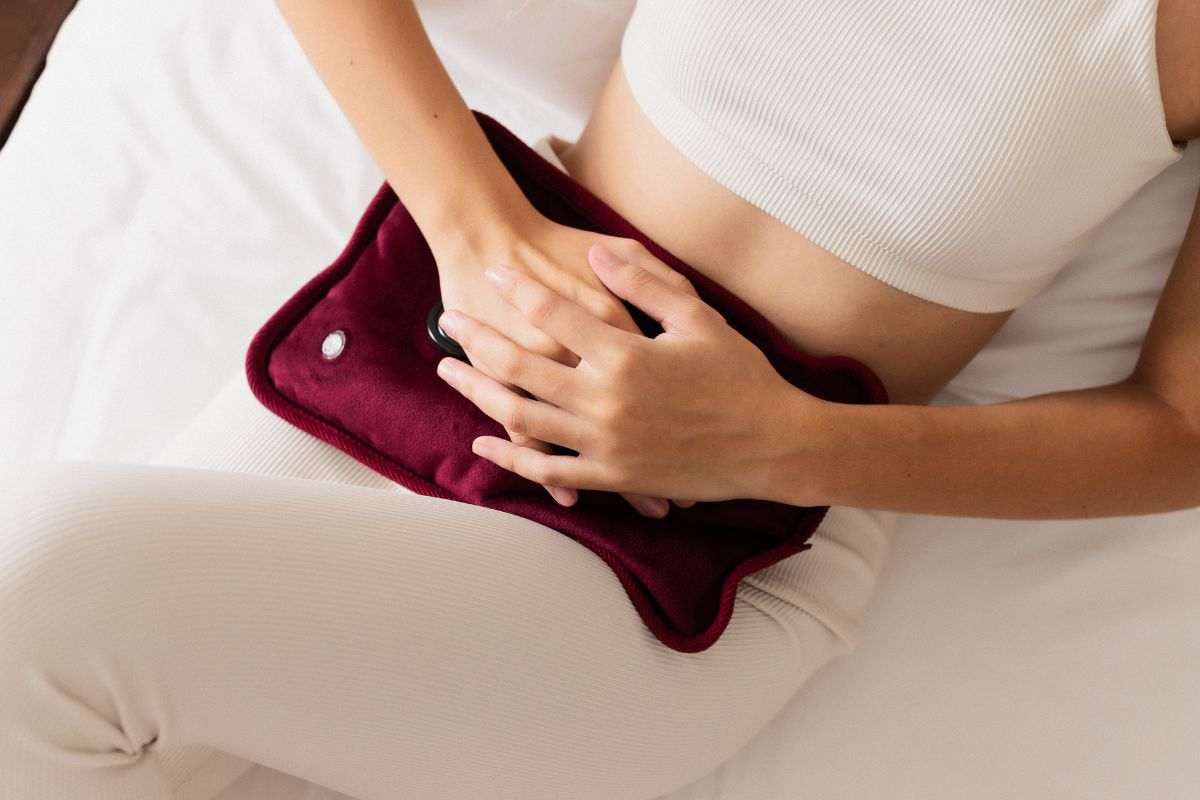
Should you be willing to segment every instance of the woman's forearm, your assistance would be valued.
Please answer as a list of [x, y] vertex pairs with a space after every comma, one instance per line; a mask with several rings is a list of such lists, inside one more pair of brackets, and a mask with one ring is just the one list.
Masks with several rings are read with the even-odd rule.
[[449, 253], [457, 244], [475, 250], [481, 240], [532, 215], [533, 209], [493, 151], [434, 50], [411, 0], [276, 0], [298, 42], [407, 209], [436, 250], [443, 246]]
[[[918, 513], [1019, 519], [1099, 517], [1154, 513], [1200, 506], [1200, 433], [1183, 416], [1156, 395], [1134, 383], [1124, 382], [1092, 389], [1048, 394], [1006, 403], [978, 406], [858, 405], [827, 404], [817, 446], [811, 440], [798, 446], [790, 468], [778, 471], [776, 495], [801, 505], [844, 505]], [[796, 419], [812, 416], [811, 409], [797, 412]]]

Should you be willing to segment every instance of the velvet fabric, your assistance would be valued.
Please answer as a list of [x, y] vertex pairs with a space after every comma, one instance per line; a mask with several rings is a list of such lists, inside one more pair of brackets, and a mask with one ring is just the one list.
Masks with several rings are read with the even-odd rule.
[[[586, 546], [612, 568], [647, 627], [668, 647], [688, 653], [711, 647], [728, 624], [739, 578], [804, 550], [828, 507], [800, 507], [754, 499], [701, 502], [689, 508], [672, 507], [665, 519], [644, 518], [616, 493], [583, 490], [575, 506], [562, 508], [541, 487], [472, 453], [471, 442], [478, 435], [506, 436], [503, 428], [435, 375], [436, 363], [447, 354], [434, 343], [426, 326], [430, 309], [440, 301], [437, 267], [423, 234], [386, 183], [376, 194], [340, 256], [289, 299], [259, 330], [246, 353], [246, 371], [252, 392], [272, 412], [416, 493], [497, 509], [542, 523]], [[702, 299], [722, 313], [731, 326], [763, 350], [776, 370], [793, 385], [820, 398], [843, 403], [887, 403], [887, 392], [878, 377], [862, 363], [845, 356], [816, 357], [795, 349], [774, 326], [742, 300], [657, 245], [575, 180], [549, 162], [489, 115], [473, 112], [499, 158], [540, 213], [564, 225], [639, 240], [650, 252], [691, 280]], [[642, 331], [652, 337], [662, 329], [639, 309], [626, 304]], [[327, 336], [336, 330], [344, 333], [344, 346], [334, 359], [321, 350]]]

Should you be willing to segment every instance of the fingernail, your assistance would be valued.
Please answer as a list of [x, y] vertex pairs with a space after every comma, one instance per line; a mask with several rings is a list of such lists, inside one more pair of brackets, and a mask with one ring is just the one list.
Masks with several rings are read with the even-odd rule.
[[445, 380], [451, 377], [453, 373], [454, 366], [451, 362], [455, 362], [454, 358], [447, 357], [440, 360], [436, 366], [436, 373]]
[[451, 333], [455, 332], [458, 328], [460, 323], [460, 319], [454, 311], [447, 310], [440, 315], [438, 321], [438, 325], [444, 332]]
[[596, 262], [605, 267], [615, 267], [623, 263], [614, 253], [602, 244], [596, 243], [592, 248]]
[[502, 285], [510, 278], [511, 272], [508, 268], [501, 264], [493, 264], [485, 269], [485, 277], [489, 279], [493, 284]]

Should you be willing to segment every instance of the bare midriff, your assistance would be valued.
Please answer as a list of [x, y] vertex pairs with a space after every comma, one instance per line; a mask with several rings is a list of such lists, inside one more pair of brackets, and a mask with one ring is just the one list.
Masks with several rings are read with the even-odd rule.
[[883, 380], [893, 403], [924, 404], [950, 380], [994, 334], [1011, 312], [975, 313], [931, 302], [885, 284], [825, 250], [713, 180], [682, 155], [650, 122], [632, 95], [618, 60], [580, 137], [572, 144], [555, 137], [550, 142], [570, 174], [660, 245], [750, 303], [803, 351], [817, 355], [844, 354], [864, 362]]

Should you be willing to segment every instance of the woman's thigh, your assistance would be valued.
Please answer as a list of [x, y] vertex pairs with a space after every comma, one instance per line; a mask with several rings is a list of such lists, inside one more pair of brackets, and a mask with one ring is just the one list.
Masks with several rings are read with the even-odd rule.
[[[530, 520], [475, 506], [413, 495], [354, 470], [328, 452], [240, 428], [255, 416], [232, 416], [233, 402], [208, 417], [225, 417], [225, 438], [200, 436], [168, 457], [197, 453], [258, 464], [240, 472], [209, 467], [52, 464], [9, 470], [0, 483], [1, 530], [9, 532], [0, 553], [0, 628], [11, 641], [1, 692], [20, 684], [70, 689], [19, 705], [26, 717], [9, 719], [44, 758], [77, 772], [80, 747], [112, 752], [111, 736], [82, 741], [65, 730], [81, 717], [98, 721], [133, 751], [151, 741], [150, 753], [202, 747], [262, 763], [366, 800], [388, 797], [650, 798], [700, 776], [741, 747], [817, 668], [847, 646], [801, 607], [751, 585], [741, 586], [730, 625], [719, 641], [703, 653], [683, 654], [664, 647], [646, 630], [610, 569], [583, 546]], [[252, 457], [264, 440], [278, 445], [275, 467], [308, 477], [263, 474], [271, 456]]]

